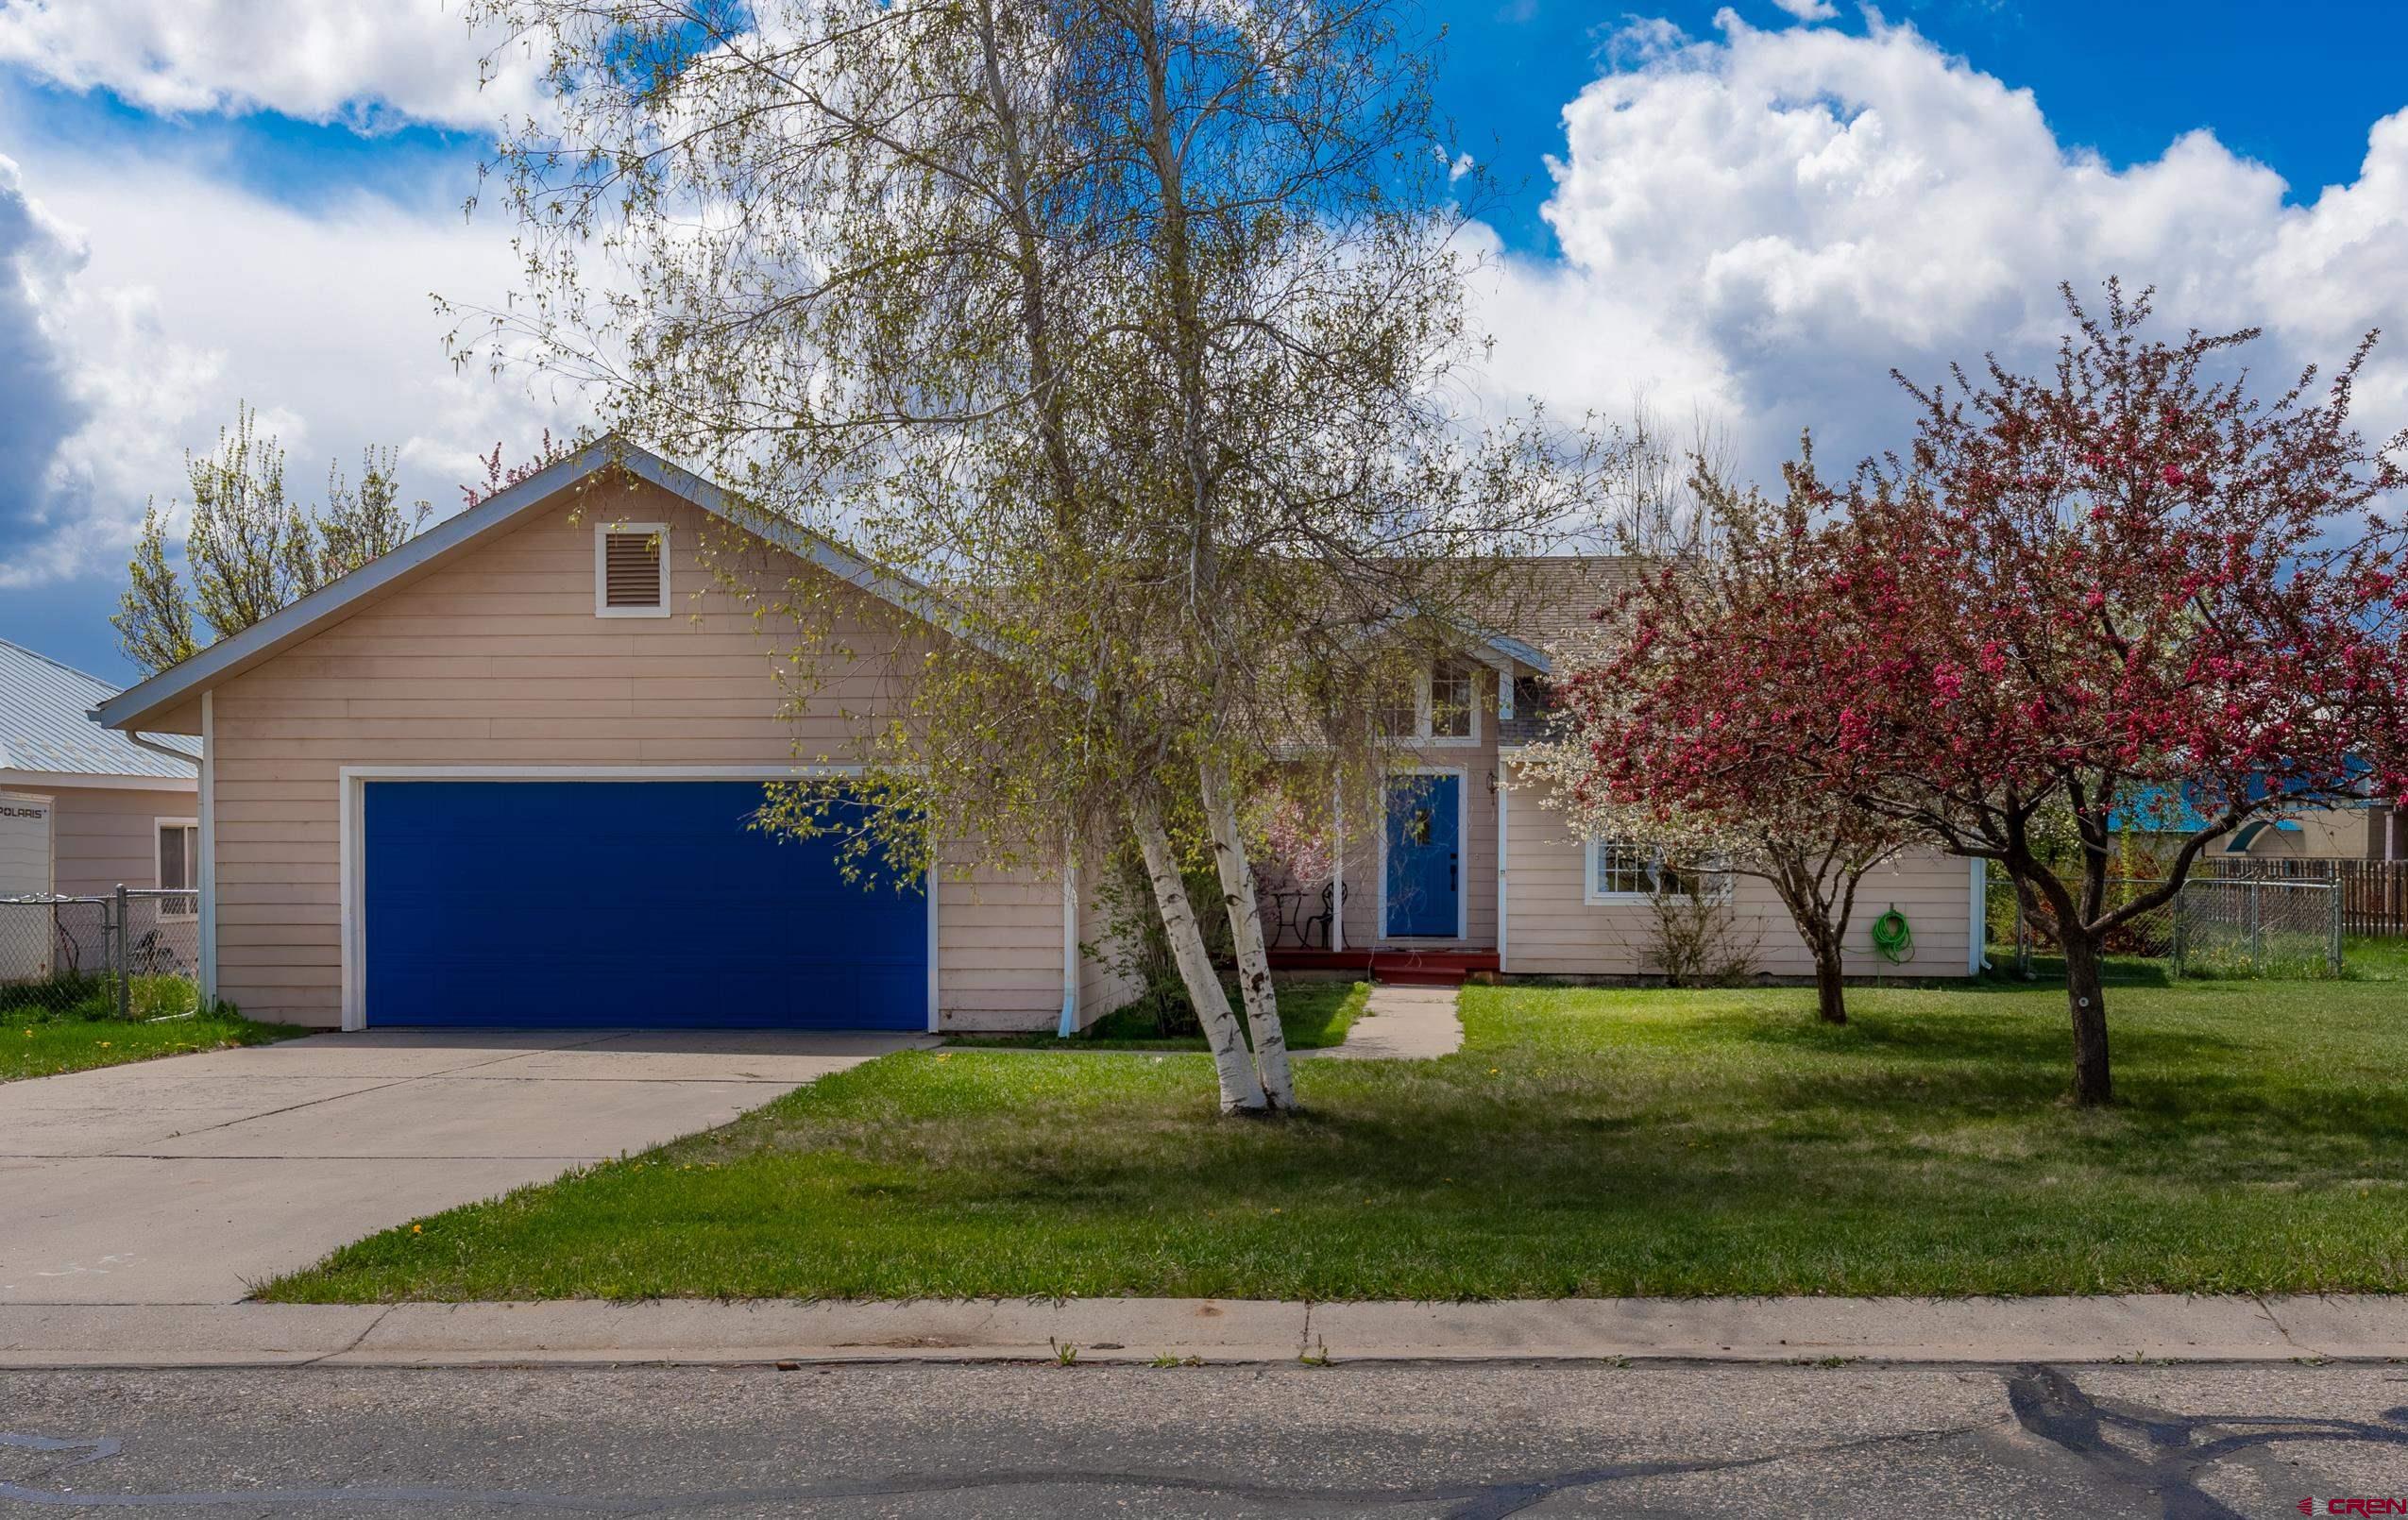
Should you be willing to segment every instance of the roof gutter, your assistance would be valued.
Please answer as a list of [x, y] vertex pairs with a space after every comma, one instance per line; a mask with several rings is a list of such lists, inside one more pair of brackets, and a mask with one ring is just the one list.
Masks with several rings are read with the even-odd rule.
[[[193, 767], [196, 775], [202, 757], [149, 740], [137, 731], [124, 730], [126, 736], [138, 747], [173, 759]], [[97, 711], [88, 715], [97, 720]]]

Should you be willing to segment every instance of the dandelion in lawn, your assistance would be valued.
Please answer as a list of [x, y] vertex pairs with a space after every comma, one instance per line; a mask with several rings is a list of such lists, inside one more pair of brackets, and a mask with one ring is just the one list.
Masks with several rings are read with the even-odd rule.
[[422, 1225], [414, 1224], [411, 1227], [411, 1232], [415, 1235], [418, 1235], [423, 1233]]

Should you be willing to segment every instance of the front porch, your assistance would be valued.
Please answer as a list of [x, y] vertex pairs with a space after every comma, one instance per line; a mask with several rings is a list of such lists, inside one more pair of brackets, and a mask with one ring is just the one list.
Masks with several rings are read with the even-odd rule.
[[1469, 974], [1499, 971], [1501, 958], [1494, 949], [1437, 949], [1412, 947], [1379, 947], [1363, 949], [1321, 950], [1274, 947], [1266, 952], [1274, 971], [1366, 973], [1372, 981], [1403, 986], [1461, 986]]

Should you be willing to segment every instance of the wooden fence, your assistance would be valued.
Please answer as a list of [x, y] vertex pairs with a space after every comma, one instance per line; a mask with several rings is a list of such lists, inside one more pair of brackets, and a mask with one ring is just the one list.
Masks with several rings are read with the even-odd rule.
[[2239, 859], [2209, 857], [2198, 862], [2196, 874], [2222, 879], [2297, 880], [2337, 883], [2341, 890], [2343, 932], [2351, 937], [2408, 937], [2408, 860], [2386, 861], [2335, 858], [2260, 858]]

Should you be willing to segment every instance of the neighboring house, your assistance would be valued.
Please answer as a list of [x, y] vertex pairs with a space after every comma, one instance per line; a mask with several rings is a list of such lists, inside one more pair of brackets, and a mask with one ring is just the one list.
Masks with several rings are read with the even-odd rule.
[[118, 887], [188, 888], [197, 885], [197, 742], [187, 735], [119, 733], [93, 721], [91, 710], [116, 694], [117, 687], [16, 644], [0, 639], [0, 897], [42, 895], [97, 896]]
[[2377, 861], [2408, 859], [2408, 825], [2395, 806], [2369, 801], [2349, 805], [2302, 810], [2279, 819], [2253, 822], [2236, 830], [2218, 853], [2228, 858], [2278, 859], [2346, 859]]
[[[1662, 865], [1644, 852], [1576, 836], [1517, 767], [1522, 750], [1547, 734], [1552, 659], [1546, 650], [1574, 637], [1625, 570], [1614, 557], [1566, 556], [1526, 562], [1510, 633], [1469, 633], [1418, 677], [1410, 705], [1399, 700], [1383, 722], [1395, 747], [1372, 838], [1344, 838], [1333, 883], [1287, 884], [1286, 901], [1275, 904], [1275, 966], [1373, 969], [1397, 976], [1494, 971], [1513, 976], [1623, 977], [1648, 974], [1657, 919], [1652, 900]], [[1966, 976], [1979, 970], [1982, 864], [1935, 852], [1913, 852], [1873, 870], [1860, 887], [1845, 965], [1853, 975]], [[1735, 875], [1716, 883], [1729, 909], [1732, 944], [1752, 949], [1759, 971], [1773, 976], [1811, 976], [1809, 952], [1768, 883]], [[1893, 963], [1874, 950], [1870, 924], [1891, 906], [1908, 919], [1913, 942], [1908, 958]], [[1330, 924], [1324, 904], [1341, 896], [1345, 910]]]
[[[842, 881], [831, 848], [750, 828], [762, 783], [809, 767], [841, 775], [849, 735], [890, 698], [891, 671], [951, 627], [946, 603], [813, 534], [757, 523], [710, 483], [630, 446], [607, 441], [553, 464], [280, 613], [101, 705], [107, 725], [200, 736], [201, 971], [206, 989], [259, 1016], [314, 1024], [733, 1024], [1006, 1029], [1084, 1025], [1135, 991], [1079, 949], [1108, 935], [1095, 896], [1069, 881], [985, 870], [866, 890]], [[1644, 907], [1610, 854], [1598, 863], [1510, 780], [1512, 743], [1499, 749], [1499, 701], [1546, 671], [1536, 645], [1485, 641], [1418, 697], [1402, 759], [1427, 768], [1435, 788], [1399, 794], [1387, 834], [1348, 853], [1346, 942], [1482, 951], [1515, 971], [1632, 971]], [[804, 700], [773, 678], [771, 641], [727, 577], [768, 592], [820, 575], [840, 582], [827, 637], [852, 663]], [[1914, 863], [1867, 884], [1868, 914], [1894, 902], [1914, 920], [1917, 974], [1964, 974], [1970, 910], [1965, 862]], [[1766, 937], [1768, 970], [1804, 969], [1783, 926]], [[1400, 892], [1383, 905], [1379, 864], [1393, 838]], [[1739, 911], [1765, 918], [1763, 895], [1741, 884]]]
[[[2319, 859], [2384, 861], [2408, 859], [2408, 820], [2389, 802], [2369, 797], [2324, 805], [2303, 807], [2271, 817], [2253, 819], [2209, 847], [2204, 858], [2230, 860]], [[2130, 832], [2158, 853], [2168, 853], [2208, 822], [2188, 783], [2178, 795], [2166, 788], [2142, 787], [2110, 818], [2110, 826], [2118, 832]], [[2366, 768], [2352, 767], [2353, 789], [2364, 789], [2357, 780]]]

